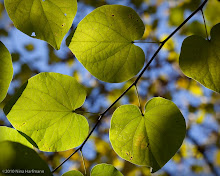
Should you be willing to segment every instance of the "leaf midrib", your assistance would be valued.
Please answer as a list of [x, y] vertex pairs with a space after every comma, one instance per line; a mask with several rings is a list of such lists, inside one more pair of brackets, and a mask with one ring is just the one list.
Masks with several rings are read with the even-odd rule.
[[[52, 34], [53, 38], [54, 43], [55, 41], [56, 46], [54, 47], [58, 48], [57, 42], [55, 37], [53, 36], [55, 36], [54, 33], [54, 32], [51, 27], [50, 21], [48, 19], [43, 6], [42, 4], [42, 0], [40, 0], [40, 3], [42, 11], [41, 11], [49, 25], [51, 31], [53, 35]], [[36, 0], [34, 0], [34, 1], [35, 1]], [[43, 0], [43, 2], [44, 2], [44, 1]], [[43, 33], [42, 32], [42, 34], [43, 34]]]

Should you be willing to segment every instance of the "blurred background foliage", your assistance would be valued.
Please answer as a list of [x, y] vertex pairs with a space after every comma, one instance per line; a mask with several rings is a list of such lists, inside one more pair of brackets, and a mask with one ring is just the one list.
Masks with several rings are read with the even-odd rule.
[[[142, 106], [143, 107], [148, 100], [155, 96], [160, 96], [172, 100], [181, 110], [186, 120], [187, 126], [187, 134], [182, 146], [172, 159], [159, 171], [152, 175], [184, 175], [220, 175], [220, 95], [202, 86], [193, 80], [185, 77], [179, 68], [178, 59], [182, 42], [185, 37], [194, 34], [206, 37], [205, 30], [201, 13], [198, 13], [167, 43], [141, 79], [138, 85], [138, 89]], [[98, 114], [104, 111], [132, 82], [134, 78], [125, 83], [115, 84], [105, 83], [98, 80], [92, 76], [77, 60], [67, 47], [64, 40], [59, 51], [54, 50], [51, 46], [44, 42], [27, 36], [16, 29], [10, 20], [4, 8], [4, 1], [0, 0], [0, 39], [7, 47], [12, 54], [14, 70], [14, 77], [10, 87], [9, 92], [6, 98], [0, 105], [0, 125], [11, 126], [4, 114], [2, 110], [4, 106], [22, 84], [31, 77], [40, 72], [57, 72], [73, 76], [86, 87], [88, 95], [85, 104], [79, 110], [88, 120], [92, 129], [97, 120]], [[129, 6], [136, 10], [142, 19], [146, 27], [143, 40], [157, 42], [161, 41], [175, 29], [194, 10], [199, 6], [202, 0], [78, 0], [78, 11], [71, 30], [72, 32], [82, 18], [94, 9], [105, 4], [119, 4]], [[85, 158], [85, 164], [88, 171], [97, 163], [107, 163], [112, 164], [116, 167], [126, 176], [139, 176], [150, 175], [149, 168], [134, 165], [119, 158], [113, 150], [108, 139], [108, 133], [111, 115], [118, 106], [122, 104], [138, 104], [137, 94], [133, 88], [114, 106], [104, 118], [101, 125], [95, 131], [83, 149], [83, 154]], [[212, 26], [220, 22], [220, 2], [217, 0], [209, 0], [204, 10], [208, 31], [209, 33]], [[40, 156], [50, 165], [51, 169], [55, 168], [59, 164], [75, 150], [73, 149], [68, 151], [55, 153], [44, 153], [39, 151]], [[59, 175], [74, 168], [83, 172], [82, 160], [80, 154], [76, 154], [55, 173]], [[144, 50], [146, 57], [146, 62], [154, 53], [158, 47], [157, 43], [137, 43]]]

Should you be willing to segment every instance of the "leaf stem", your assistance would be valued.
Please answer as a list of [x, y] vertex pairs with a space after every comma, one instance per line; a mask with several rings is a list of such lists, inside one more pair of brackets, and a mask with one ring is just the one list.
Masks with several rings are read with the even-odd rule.
[[135, 85], [135, 88], [138, 100], [139, 106], [139, 108], [141, 112], [142, 116], [144, 116], [142, 109], [140, 98], [138, 90], [137, 85]]
[[101, 113], [95, 125], [90, 132], [84, 141], [79, 148], [78, 148], [65, 160], [51, 172], [53, 173], [58, 169], [78, 151], [81, 150], [92, 134], [93, 132], [99, 124], [100, 124], [101, 120], [108, 111], [124, 96], [132, 87], [137, 85], [138, 82], [144, 73], [148, 68], [152, 62], [156, 57], [157, 55], [160, 51], [166, 42], [184, 26], [196, 13], [202, 9], [203, 9], [204, 5], [208, 2], [208, 0], [204, 0], [204, 1], [195, 11], [176, 28], [161, 44], [156, 51], [152, 57], [141, 72], [133, 83], [117, 98], [103, 113]]
[[85, 176], [87, 175], [86, 170], [85, 162], [84, 159], [82, 151], [82, 148], [80, 151], [83, 165], [85, 174]]
[[209, 40], [209, 35], [208, 34], [206, 22], [205, 17], [203, 11], [203, 9], [201, 9], [201, 11], [202, 15], [205, 28], [207, 40]]

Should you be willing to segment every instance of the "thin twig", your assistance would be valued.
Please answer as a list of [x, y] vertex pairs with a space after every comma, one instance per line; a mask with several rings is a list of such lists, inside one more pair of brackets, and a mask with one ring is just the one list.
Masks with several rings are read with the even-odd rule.
[[205, 28], [207, 40], [209, 40], [209, 37], [207, 29], [205, 17], [203, 11], [203, 9], [201, 9], [201, 11], [202, 15]]
[[99, 124], [101, 121], [99, 120], [101, 116], [101, 114], [98, 120], [93, 128], [90, 132], [87, 137], [84, 141], [79, 148], [78, 148], [67, 158], [58, 166], [51, 172], [53, 173], [58, 169], [67, 161], [76, 153], [83, 148], [83, 147], [93, 132]]
[[87, 175], [86, 170], [85, 162], [84, 159], [82, 151], [82, 148], [80, 151], [83, 165], [85, 174], [85, 176]]
[[133, 83], [113, 102], [103, 113], [101, 113], [95, 125], [90, 132], [84, 141], [79, 148], [78, 148], [65, 160], [51, 172], [53, 173], [58, 169], [72, 156], [78, 151], [81, 150], [92, 134], [93, 132], [99, 124], [100, 124], [101, 120], [108, 111], [124, 96], [133, 86], [137, 85], [138, 82], [146, 70], [147, 70], [151, 63], [156, 57], [159, 52], [167, 41], [183, 27], [185, 23], [187, 23], [197, 12], [201, 10], [208, 1], [209, 0], [204, 0], [204, 1], [189, 17], [179, 26], [163, 41], [150, 60], [146, 65], [144, 68]]
[[139, 106], [139, 108], [141, 112], [142, 116], [144, 116], [143, 111], [142, 113], [142, 108], [139, 94], [138, 89], [136, 84], [135, 87], [135, 88], [138, 100]]

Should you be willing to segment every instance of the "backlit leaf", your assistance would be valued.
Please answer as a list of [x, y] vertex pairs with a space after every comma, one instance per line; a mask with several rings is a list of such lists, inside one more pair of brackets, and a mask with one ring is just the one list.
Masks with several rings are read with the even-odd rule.
[[2, 42], [0, 42], [0, 104], [3, 101], [6, 95], [11, 81], [13, 76], [13, 69], [11, 56], [9, 52]]
[[[91, 172], [90, 176], [123, 176], [123, 174], [116, 169], [113, 165], [107, 164], [99, 164], [95, 166], [94, 166], [92, 170], [91, 171]], [[83, 176], [83, 174], [81, 172], [73, 170], [73, 171], [66, 172], [66, 173], [61, 176]]]
[[112, 117], [110, 131], [110, 141], [116, 153], [122, 158], [132, 163], [139, 165], [145, 165], [153, 168], [153, 172], [157, 171], [175, 154], [180, 147], [182, 143], [185, 136], [186, 130], [185, 120], [180, 111], [173, 102], [162, 98], [154, 98], [147, 102], [145, 108], [145, 112], [143, 116], [138, 107], [134, 105], [124, 105], [117, 108]]
[[80, 22], [75, 31], [72, 39], [70, 43], [69, 47], [73, 53], [77, 58], [92, 75], [99, 79], [103, 81], [110, 82], [122, 82], [127, 80], [131, 78], [137, 74], [144, 65], [145, 56], [143, 50], [137, 46], [133, 44], [134, 40], [140, 39], [143, 35], [145, 26], [140, 18], [134, 10], [128, 7], [123, 6], [119, 5], [106, 5], [100, 7], [96, 9], [88, 15]]
[[4, 126], [0, 126], [0, 142], [8, 140], [7, 141], [17, 142], [27, 146], [31, 148], [32, 148], [32, 146], [30, 142], [28, 142], [28, 140], [16, 130], [15, 129]]
[[91, 171], [91, 176], [122, 176], [124, 175], [120, 172], [113, 166], [109, 164], [99, 164], [94, 167], [93, 168]]
[[206, 87], [219, 93], [220, 93], [220, 49], [219, 51], [220, 45], [220, 23], [218, 24], [212, 28], [211, 33], [211, 40], [209, 41], [199, 36], [194, 35], [186, 38], [183, 43], [182, 45], [180, 57], [179, 61], [180, 67], [183, 72], [185, 75], [194, 79]]
[[9, 16], [13, 22], [16, 28], [20, 30], [26, 34], [48, 42], [50, 44], [56, 49], [59, 49], [62, 41], [65, 36], [69, 30], [71, 26], [77, 10], [77, 1], [75, 0], [29, 0], [5, 0], [4, 3]]
[[69, 171], [63, 174], [62, 176], [82, 176], [84, 175], [80, 172], [75, 170], [71, 171]]
[[[34, 175], [43, 175], [52, 176], [52, 174], [48, 166], [45, 161], [43, 161], [37, 153], [32, 149], [20, 143], [8, 141], [3, 141], [5, 142], [0, 142], [0, 164], [1, 176], [3, 172], [6, 171], [5, 175], [21, 175], [25, 174]], [[13, 173], [10, 171], [19, 172], [17, 173]], [[7, 170], [9, 170], [9, 173], [7, 173]]]
[[5, 113], [13, 126], [18, 130], [29, 136], [36, 144], [39, 149], [43, 151], [61, 151], [70, 149], [80, 145], [87, 136], [89, 128], [87, 120], [81, 115], [75, 113], [75, 109], [79, 108], [84, 103], [86, 96], [86, 90], [72, 77], [56, 73], [41, 73], [28, 80], [6, 106], [4, 109]]

